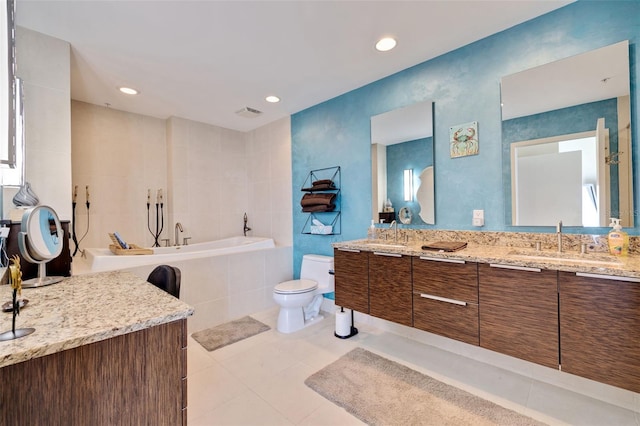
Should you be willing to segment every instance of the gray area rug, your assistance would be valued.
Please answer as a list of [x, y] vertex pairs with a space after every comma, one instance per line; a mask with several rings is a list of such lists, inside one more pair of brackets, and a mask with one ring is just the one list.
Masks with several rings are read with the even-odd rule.
[[422, 374], [407, 367], [360, 348], [356, 348], [331, 364], [307, 378], [304, 384], [366, 423], [372, 425], [542, 425], [542, 423]]
[[192, 334], [193, 338], [208, 351], [213, 351], [220, 348], [266, 331], [271, 329], [269, 326], [249, 316], [248, 316], [204, 330]]

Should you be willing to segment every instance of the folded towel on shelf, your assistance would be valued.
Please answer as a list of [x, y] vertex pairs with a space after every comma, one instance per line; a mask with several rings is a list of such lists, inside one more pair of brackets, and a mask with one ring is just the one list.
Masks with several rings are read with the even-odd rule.
[[302, 211], [303, 212], [330, 212], [334, 210], [335, 209], [335, 205], [333, 204], [329, 204], [331, 205], [315, 205], [303, 206]]
[[448, 252], [452, 252], [457, 251], [463, 249], [467, 247], [467, 242], [455, 242], [437, 241], [434, 242], [428, 242], [421, 246], [423, 250], [439, 251]]
[[331, 225], [327, 225], [321, 226], [311, 225], [310, 228], [310, 233], [313, 234], [329, 235], [333, 232], [333, 228]]
[[310, 187], [302, 188], [302, 191], [315, 191], [326, 190], [335, 189], [335, 185], [333, 181], [330, 179], [323, 179], [321, 180], [317, 180], [312, 182], [312, 187]]
[[334, 204], [336, 195], [335, 193], [308, 193], [304, 194], [301, 200], [301, 204], [303, 207], [317, 205], [329, 205]]
[[317, 219], [312, 219], [312, 224], [310, 227], [310, 233], [313, 234], [322, 234], [327, 235], [332, 233], [333, 229], [332, 225], [325, 225]]

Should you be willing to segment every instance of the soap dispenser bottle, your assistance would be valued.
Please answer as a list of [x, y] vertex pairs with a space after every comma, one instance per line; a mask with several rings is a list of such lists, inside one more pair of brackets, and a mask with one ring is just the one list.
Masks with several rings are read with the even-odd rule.
[[369, 228], [368, 237], [369, 240], [375, 240], [376, 238], [376, 230], [373, 218], [371, 221], [371, 224]]
[[629, 243], [629, 237], [627, 233], [622, 231], [622, 227], [620, 224], [620, 219], [614, 218], [610, 218], [611, 222], [609, 226], [612, 226], [613, 228], [608, 235], [608, 242], [610, 253], [614, 255], [627, 255], [628, 251]]

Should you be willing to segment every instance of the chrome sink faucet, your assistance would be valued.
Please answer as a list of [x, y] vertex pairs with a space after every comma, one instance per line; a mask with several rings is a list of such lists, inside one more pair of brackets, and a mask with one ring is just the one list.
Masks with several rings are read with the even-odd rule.
[[177, 222], [175, 226], [175, 231], [174, 235], [175, 239], [175, 246], [179, 246], [180, 245], [179, 240], [179, 232], [183, 232], [183, 227], [180, 222]]
[[397, 243], [397, 224], [396, 220], [393, 220], [390, 224], [389, 229], [394, 229], [394, 242]]
[[244, 224], [243, 233], [246, 238], [246, 236], [248, 231], [251, 231], [251, 228], [247, 226], [248, 221], [248, 217], [246, 211], [244, 214]]
[[557, 232], [558, 248], [558, 253], [562, 253], [563, 252], [562, 241], [562, 225], [563, 227], [562, 221], [559, 221], [557, 225], [556, 234]]

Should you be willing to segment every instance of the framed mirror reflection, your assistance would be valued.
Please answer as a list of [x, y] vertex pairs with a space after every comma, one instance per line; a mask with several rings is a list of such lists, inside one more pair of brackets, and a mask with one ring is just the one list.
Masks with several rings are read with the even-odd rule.
[[[388, 223], [395, 219], [408, 227], [435, 224], [434, 167], [433, 124], [433, 102], [423, 101], [371, 117], [372, 198], [372, 218], [377, 224], [382, 220]], [[402, 218], [398, 215], [402, 211]]]
[[608, 225], [610, 217], [620, 218], [624, 227], [633, 226], [634, 222], [629, 67], [629, 42], [623, 41], [618, 43], [503, 77], [501, 83], [503, 175], [505, 195], [505, 217], [507, 225], [520, 226], [554, 226], [561, 220], [566, 226], [587, 227], [603, 227]]

